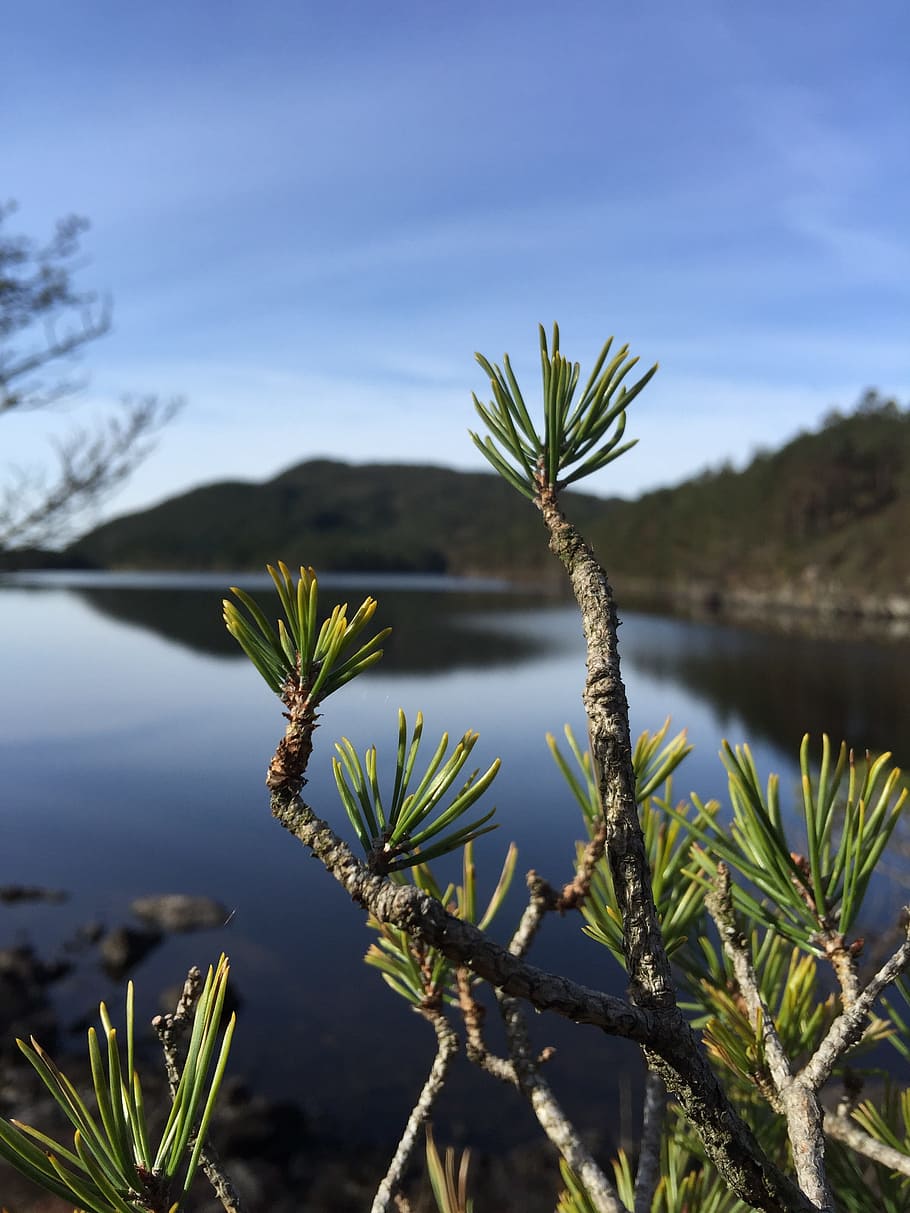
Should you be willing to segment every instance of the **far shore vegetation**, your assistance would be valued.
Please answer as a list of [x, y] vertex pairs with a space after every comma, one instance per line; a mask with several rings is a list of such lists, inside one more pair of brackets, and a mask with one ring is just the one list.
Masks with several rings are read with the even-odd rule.
[[[595, 547], [611, 554], [610, 571], [627, 599], [664, 609], [759, 614], [769, 605], [792, 615], [910, 620], [910, 573], [906, 558], [906, 537], [910, 532], [910, 410], [869, 390], [851, 413], [831, 412], [816, 432], [802, 433], [777, 451], [758, 451], [741, 471], [729, 465], [711, 468], [675, 487], [650, 492], [632, 501], [569, 492], [566, 505], [573, 519], [594, 537]], [[493, 576], [550, 587], [554, 574], [535, 543], [541, 523], [496, 475], [406, 464], [353, 465], [322, 459], [304, 462], [263, 483], [230, 481], [208, 484], [93, 529], [63, 551], [11, 550], [0, 552], [0, 568], [61, 567], [160, 570], [240, 570], [261, 568], [271, 551], [307, 551], [323, 571], [385, 571]]]

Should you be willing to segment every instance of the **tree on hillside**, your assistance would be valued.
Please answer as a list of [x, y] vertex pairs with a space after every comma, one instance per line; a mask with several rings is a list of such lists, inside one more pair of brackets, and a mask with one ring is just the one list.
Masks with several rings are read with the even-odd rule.
[[[538, 510], [548, 545], [570, 581], [588, 650], [582, 695], [589, 743], [547, 741], [581, 815], [580, 842], [567, 838], [565, 871], [556, 884], [530, 870], [525, 907], [498, 943], [490, 927], [502, 919], [517, 855], [509, 846], [488, 898], [481, 897], [472, 843], [494, 828], [495, 809], [482, 806], [500, 767], [469, 771], [476, 733], [421, 750], [423, 722], [398, 715], [397, 744], [384, 757], [340, 739], [332, 763], [340, 802], [331, 809], [348, 842], [303, 798], [322, 702], [379, 661], [387, 629], [371, 634], [377, 603], [370, 597], [352, 614], [340, 603], [320, 620], [317, 578], [311, 569], [269, 568], [278, 596], [278, 623], [241, 588], [223, 605], [226, 625], [281, 704], [286, 725], [266, 772], [272, 814], [365, 911], [374, 940], [366, 959], [429, 1026], [436, 1054], [373, 1205], [373, 1213], [406, 1208], [410, 1159], [458, 1053], [528, 1103], [561, 1163], [560, 1213], [860, 1213], [871, 1208], [897, 1213], [910, 1207], [910, 1095], [905, 1084], [863, 1062], [863, 1050], [876, 1044], [910, 1061], [910, 993], [902, 975], [910, 960], [910, 922], [906, 910], [867, 962], [861, 930], [864, 897], [908, 795], [888, 754], [859, 758], [842, 746], [801, 744], [795, 801], [784, 805], [776, 777], [763, 781], [748, 748], [722, 747], [730, 805], [675, 797], [673, 779], [690, 751], [683, 734], [645, 733], [633, 745], [618, 646], [619, 619], [606, 572], [562, 508], [562, 490], [622, 454], [625, 411], [657, 369], [625, 385], [636, 360], [607, 344], [578, 398], [579, 366], [564, 359], [555, 329], [551, 345], [542, 331], [543, 421], [533, 420], [507, 358], [501, 368], [480, 357], [494, 399], [476, 405], [487, 434], [473, 438], [500, 475]], [[157, 1154], [150, 1149], [138, 1084], [123, 1067], [107, 1014], [108, 1061], [95, 1040], [91, 1060], [100, 1114], [93, 1116], [37, 1046], [22, 1046], [77, 1128], [75, 1152], [24, 1126], [0, 1121], [0, 1153], [37, 1181], [94, 1213], [176, 1213], [190, 1207], [179, 1177], [196, 1169], [195, 1110], [205, 1105], [197, 1135], [201, 1141], [229, 1040], [218, 1049], [222, 962], [203, 988], [183, 1075], [173, 1066], [173, 1040], [162, 1030], [176, 1100]], [[644, 1108], [637, 1148], [607, 1164], [573, 1126], [549, 1081], [554, 1062], [531, 1046], [530, 1010], [558, 1015], [635, 1050], [642, 1062]], [[526, 957], [549, 916], [577, 924], [579, 914], [592, 941], [593, 981], [603, 967], [624, 973], [625, 995], [616, 996], [530, 965]], [[427, 1167], [440, 1213], [470, 1213], [464, 1174], [442, 1160], [429, 1137]], [[241, 1213], [242, 1203], [210, 1157], [205, 1164], [224, 1210]], [[448, 853], [461, 856], [461, 882], [445, 885], [433, 866]], [[502, 1018], [504, 1046], [497, 1052], [484, 1021], [492, 1009]]]
[[[50, 242], [42, 246], [25, 237], [9, 235], [3, 230], [15, 208], [0, 206], [0, 417], [50, 407], [80, 391], [85, 379], [68, 373], [86, 346], [110, 331], [110, 304], [93, 293], [77, 289], [74, 278], [81, 268], [80, 241], [88, 226], [85, 220], [72, 215], [59, 221]], [[121, 412], [94, 428], [72, 430], [54, 443], [55, 468], [47, 469], [4, 467], [0, 487], [0, 551], [13, 547], [38, 546], [61, 539], [79, 514], [98, 503], [125, 480], [150, 451], [155, 434], [174, 414], [178, 403], [148, 396], [124, 399]]]

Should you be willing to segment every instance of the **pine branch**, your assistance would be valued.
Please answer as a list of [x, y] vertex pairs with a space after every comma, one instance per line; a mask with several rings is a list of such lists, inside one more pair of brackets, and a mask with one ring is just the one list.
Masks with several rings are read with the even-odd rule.
[[649, 1065], [664, 1079], [702, 1139], [709, 1156], [732, 1190], [742, 1199], [766, 1213], [818, 1213], [818, 1208], [767, 1158], [749, 1128], [733, 1107], [679, 1009], [648, 1008], [590, 989], [561, 976], [546, 972], [519, 960], [472, 925], [449, 915], [441, 904], [412, 886], [396, 884], [371, 872], [315, 812], [285, 786], [272, 793], [271, 804], [274, 817], [321, 861], [354, 900], [381, 921], [398, 927], [441, 952], [456, 965], [464, 965], [498, 989], [525, 1000], [541, 1011], [552, 1011], [578, 1023], [586, 1023], [644, 1046]]
[[642, 1128], [636, 1177], [633, 1213], [650, 1213], [657, 1187], [661, 1177], [661, 1149], [667, 1098], [666, 1087], [661, 1078], [649, 1069], [646, 1074]]
[[762, 997], [745, 940], [737, 925], [733, 905], [729, 871], [724, 863], [718, 865], [716, 880], [706, 899], [706, 905], [718, 929], [724, 950], [729, 959], [754, 1032], [761, 1034], [765, 1055], [778, 1101], [779, 1110], [785, 1115], [789, 1141], [800, 1187], [822, 1211], [833, 1210], [834, 1206], [825, 1166], [825, 1144], [822, 1129], [823, 1114], [818, 1098], [818, 1089], [805, 1079], [804, 1074], [794, 1077], [789, 1059], [778, 1034], [771, 1012]]
[[[180, 1080], [179, 1051], [180, 1038], [192, 1027], [194, 1009], [202, 988], [202, 976], [200, 970], [195, 966], [189, 970], [174, 1013], [155, 1016], [152, 1026], [158, 1037], [162, 1048], [171, 1096], [176, 1097]], [[200, 1154], [200, 1164], [216, 1195], [226, 1213], [245, 1213], [245, 1207], [223, 1166], [217, 1153], [211, 1143], [205, 1143]]]
[[497, 991], [511, 1056], [519, 1088], [528, 1100], [546, 1136], [582, 1183], [596, 1213], [625, 1213], [613, 1184], [597, 1163], [562, 1109], [545, 1079], [541, 1076], [539, 1062], [533, 1052], [520, 1001]]
[[[870, 980], [851, 1005], [836, 1019], [813, 1057], [803, 1069], [801, 1077], [817, 1091], [829, 1077], [834, 1067], [849, 1049], [860, 1041], [866, 1028], [868, 1017], [877, 999], [885, 989], [897, 979], [910, 963], [910, 916], [908, 916], [907, 936], [904, 942]], [[906, 908], [903, 914], [908, 915]]]
[[425, 1084], [411, 1113], [400, 1141], [386, 1174], [380, 1184], [371, 1207], [371, 1213], [387, 1213], [396, 1197], [415, 1147], [419, 1130], [428, 1119], [433, 1106], [445, 1083], [451, 1063], [459, 1047], [457, 1035], [441, 1012], [425, 1013], [434, 1028], [437, 1038], [437, 1051]]
[[675, 987], [658, 920], [643, 835], [637, 810], [627, 698], [621, 676], [617, 634], [619, 622], [609, 581], [590, 548], [560, 510], [556, 491], [548, 485], [541, 467], [536, 500], [549, 534], [549, 547], [566, 568], [581, 613], [587, 648], [587, 674], [583, 700], [589, 724], [589, 735], [606, 827], [606, 846], [623, 923], [624, 948], [633, 999], [638, 1005], [656, 1008], [675, 1007]]
[[857, 1153], [889, 1169], [910, 1178], [910, 1155], [885, 1144], [872, 1137], [846, 1115], [839, 1110], [835, 1113], [826, 1113], [824, 1119], [824, 1131], [829, 1137], [846, 1145]]

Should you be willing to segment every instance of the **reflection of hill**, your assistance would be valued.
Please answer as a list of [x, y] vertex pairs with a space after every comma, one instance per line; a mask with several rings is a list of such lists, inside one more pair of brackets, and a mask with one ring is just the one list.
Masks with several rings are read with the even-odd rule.
[[757, 740], [760, 736], [795, 753], [804, 732], [817, 736], [826, 731], [835, 742], [844, 739], [857, 749], [892, 750], [898, 763], [910, 765], [910, 699], [905, 691], [910, 681], [910, 646], [756, 633], [732, 628], [661, 620], [658, 626], [644, 628], [638, 644], [632, 628], [624, 638], [623, 657], [634, 669], [669, 680], [700, 696], [724, 716], [741, 718], [746, 737]]
[[[897, 762], [910, 766], [910, 643], [835, 639], [778, 634], [640, 615], [635, 625], [622, 630], [622, 653], [627, 669], [676, 683], [737, 725], [736, 732], [754, 740], [765, 739], [794, 754], [804, 732], [846, 739], [858, 749], [894, 750]], [[549, 644], [545, 628], [516, 629], [515, 614], [543, 606], [548, 600], [523, 592], [384, 588], [379, 584], [374, 592], [379, 601], [376, 625], [394, 627], [382, 666], [387, 673], [407, 673], [510, 664], [533, 656]], [[72, 589], [92, 609], [115, 620], [137, 626], [198, 653], [239, 661], [241, 653], [221, 622], [221, 586], [180, 588], [174, 582], [161, 587], [122, 588], [103, 583]], [[357, 605], [368, 591], [368, 579], [354, 587], [321, 583], [321, 597], [325, 608], [340, 600]], [[264, 602], [269, 590], [256, 590]]]
[[[377, 590], [379, 604], [376, 617], [378, 627], [393, 626], [382, 667], [388, 672], [408, 672], [515, 663], [539, 650], [543, 642], [516, 634], [496, 624], [496, 611], [514, 611], [537, 601], [526, 595], [508, 592], [403, 590]], [[242, 658], [241, 649], [225, 630], [221, 617], [222, 590], [176, 589], [172, 586], [138, 589], [91, 586], [72, 590], [89, 607], [119, 622], [135, 625], [194, 651], [216, 657]], [[324, 586], [319, 596], [327, 609], [337, 601], [360, 602], [369, 590]], [[265, 604], [268, 600], [268, 591], [260, 590], [256, 595]], [[273, 593], [274, 615], [278, 613], [277, 597]], [[460, 622], [460, 616], [470, 616], [470, 621]]]

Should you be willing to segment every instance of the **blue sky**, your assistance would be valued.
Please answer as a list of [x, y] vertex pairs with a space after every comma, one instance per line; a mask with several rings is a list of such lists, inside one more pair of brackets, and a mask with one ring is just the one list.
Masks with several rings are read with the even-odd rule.
[[537, 383], [536, 324], [560, 321], [564, 353], [588, 364], [611, 332], [661, 371], [630, 412], [628, 430], [641, 444], [587, 484], [593, 491], [632, 495], [729, 458], [741, 464], [757, 445], [776, 445], [835, 406], [851, 406], [867, 386], [910, 400], [910, 71], [910, 6], [903, 0], [742, 4], [707, 0], [646, 4], [399, 0], [154, 3], [11, 1], [0, 16], [0, 197], [19, 200], [10, 228], [45, 237], [57, 216], [76, 211], [92, 219], [81, 282], [112, 293], [116, 330], [85, 353], [91, 380], [77, 408], [4, 419], [0, 462], [37, 463], [47, 436], [99, 414], [126, 392], [185, 395], [187, 407], [107, 514], [141, 506], [192, 484], [220, 478], [261, 479], [312, 455], [480, 466], [465, 430], [474, 423], [469, 393], [485, 386], [472, 354], [509, 355], [525, 381]]

